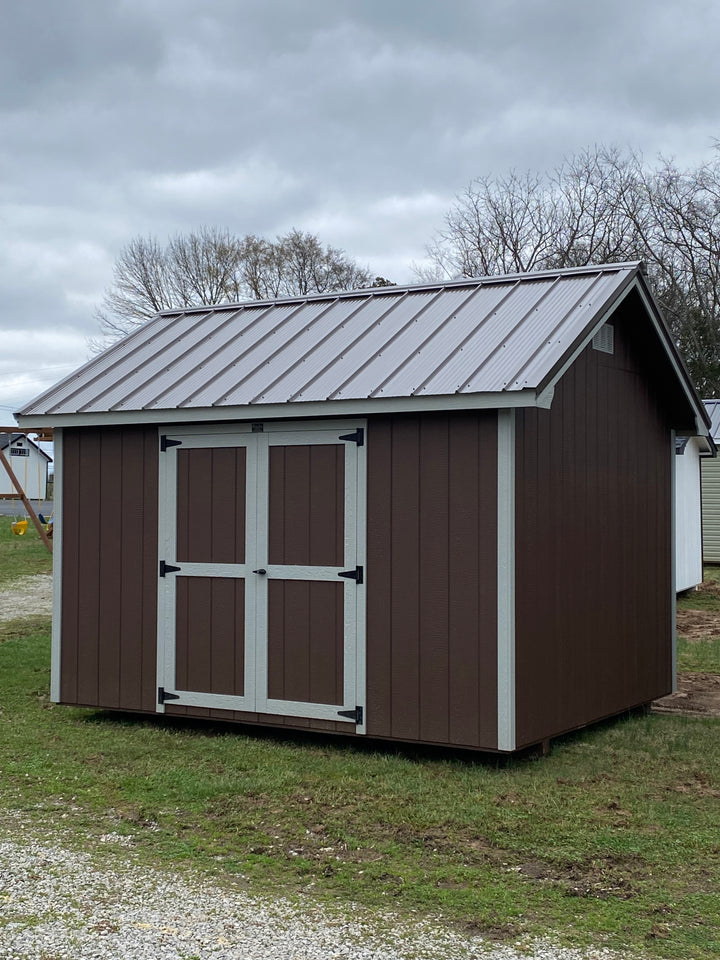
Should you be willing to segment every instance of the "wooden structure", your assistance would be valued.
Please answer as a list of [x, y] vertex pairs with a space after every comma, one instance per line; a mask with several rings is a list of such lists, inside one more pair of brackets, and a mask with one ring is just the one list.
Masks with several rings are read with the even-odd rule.
[[186, 715], [505, 752], [529, 746], [669, 693], [674, 685], [673, 467], [675, 433], [706, 435], [709, 423], [650, 294], [640, 264], [611, 266], [164, 313], [21, 411], [20, 422], [56, 427], [56, 522], [60, 511], [61, 560], [56, 566], [52, 696], [58, 702], [141, 712]]
[[[8, 439], [6, 444], [0, 446], [0, 466], [8, 480], [11, 492], [0, 493], [0, 499], [19, 499], [22, 503], [45, 546], [52, 554], [52, 548], [47, 531], [34, 510], [25, 490], [26, 482], [22, 484], [5, 454], [3, 446], [11, 453], [21, 451], [26, 454], [28, 461], [31, 453], [35, 453], [35, 457], [39, 460], [41, 455], [45, 462], [44, 466], [45, 478], [47, 473], [47, 464], [50, 458], [22, 433], [15, 427], [6, 428], [0, 427], [0, 436], [5, 435]], [[41, 492], [44, 499], [45, 491], [38, 483], [38, 497]]]

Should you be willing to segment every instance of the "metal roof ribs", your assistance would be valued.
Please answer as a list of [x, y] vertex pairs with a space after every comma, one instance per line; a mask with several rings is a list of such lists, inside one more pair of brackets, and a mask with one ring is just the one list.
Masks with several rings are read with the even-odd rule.
[[[394, 302], [384, 311], [367, 327], [360, 332], [357, 337], [350, 342], [345, 349], [345, 353], [349, 352], [359, 343], [401, 303], [409, 296], [408, 292], [405, 292], [395, 298], [397, 302]], [[336, 357], [327, 363], [304, 384], [304, 386], [289, 397], [289, 401], [293, 401], [303, 393], [310, 385], [318, 380], [336, 363], [338, 358]], [[366, 297], [362, 306], [366, 306], [370, 301], [371, 297]]]
[[461, 392], [469, 387], [472, 381], [494, 356], [498, 354], [507, 343], [511, 335], [515, 333], [524, 323], [529, 315], [545, 300], [556, 287], [561, 279], [555, 276], [554, 282], [550, 284], [546, 291], [535, 302], [530, 309], [526, 311], [510, 329], [503, 340], [496, 345], [483, 359], [479, 365], [468, 375], [464, 377], [464, 386], [459, 386], [456, 392]]
[[[411, 316], [388, 340], [383, 343], [381, 349], [373, 352], [373, 355], [357, 367], [353, 374], [348, 377], [329, 395], [327, 399], [337, 398], [338, 394], [361, 372], [369, 367], [378, 357], [382, 355], [382, 351], [388, 347], [398, 339], [413, 323], [417, 322], [418, 318], [442, 295], [444, 288], [442, 288], [416, 313]], [[392, 309], [396, 309], [399, 304], [395, 304]], [[372, 391], [367, 395], [371, 397], [374, 391]], [[403, 302], [405, 298], [401, 298], [399, 302]]]
[[[136, 394], [155, 378], [153, 374], [148, 380], [139, 385], [122, 400], [112, 405], [109, 409], [116, 410], [122, 407]], [[173, 357], [167, 368], [181, 363], [183, 359], [191, 355], [197, 348], [197, 342], [192, 342], [188, 348], [179, 354]], [[228, 317], [216, 327], [212, 331], [206, 339], [212, 339], [239, 314], [242, 310], [235, 310], [230, 312]], [[173, 387], [167, 387], [152, 400], [146, 401], [143, 405], [143, 409], [153, 406], [159, 397], [168, 392]], [[210, 319], [213, 315], [223, 312], [219, 310], [211, 310], [204, 319]], [[99, 394], [93, 402], [97, 401], [104, 394]], [[187, 334], [183, 334], [183, 338], [193, 331], [191, 330]], [[159, 356], [159, 353], [154, 356]]]
[[[242, 327], [232, 339], [223, 344], [212, 354], [207, 357], [204, 362], [207, 363], [214, 357], [223, 352], [228, 343], [234, 343], [242, 338], [258, 324], [262, 321], [266, 314], [270, 312], [274, 307], [268, 306], [260, 310], [259, 315], [252, 319], [246, 326]], [[254, 348], [251, 347], [243, 353], [239, 355], [216, 372], [215, 377], [218, 378], [230, 369], [243, 357]], [[177, 406], [184, 406], [191, 402], [195, 396], [207, 389], [208, 384], [204, 383], [194, 391]], [[239, 312], [244, 312], [249, 309], [253, 309], [257, 306], [253, 303], [243, 304], [240, 311], [234, 310], [230, 316], [234, 316]]]
[[[472, 331], [470, 331], [448, 356], [439, 364], [435, 367], [434, 371], [425, 378], [412, 392], [413, 395], [418, 395], [433, 378], [437, 376], [477, 334], [479, 328], [487, 321], [488, 317], [499, 310], [517, 287], [520, 283], [519, 279], [513, 283], [508, 285], [508, 290], [504, 296], [495, 304], [490, 309]], [[476, 286], [472, 296], [475, 296], [486, 285], [482, 282]], [[463, 306], [467, 305], [467, 300]]]
[[[393, 372], [389, 375], [369, 393], [369, 397], [374, 397], [380, 393], [387, 383], [397, 376], [398, 372], [408, 366], [420, 350], [428, 344], [431, 340], [442, 332], [452, 317], [449, 316], [437, 326], [416, 346], [415, 350], [398, 365]], [[457, 307], [452, 316], [456, 316], [478, 292], [481, 289], [482, 283], [471, 290], [462, 303]], [[437, 297], [434, 297], [422, 310], [426, 310], [436, 301]], [[415, 395], [415, 389], [412, 389], [411, 395]], [[414, 319], [417, 319], [418, 313]]]
[[[286, 347], [305, 333], [309, 327], [316, 323], [327, 314], [338, 301], [338, 297], [328, 304], [326, 308], [322, 310], [314, 317], [309, 320], [308, 326], [304, 330], [300, 330], [273, 353], [266, 358], [266, 364], [280, 354]], [[251, 404], [259, 402], [275, 385], [287, 375], [286, 369], [273, 380], [265, 386], [262, 392], [249, 400]], [[293, 363], [296, 365], [302, 362], [304, 358], [314, 351], [320, 343], [323, 343], [346, 321], [341, 319], [331, 331], [313, 345], [311, 349], [307, 351]], [[351, 315], [357, 312], [352, 310]]]
[[[364, 297], [356, 308], [343, 318], [341, 318], [340, 322], [317, 341], [295, 362], [295, 367], [302, 363], [317, 350], [317, 348], [323, 345], [341, 329], [346, 324], [354, 318], [363, 310], [369, 301], [369, 297]], [[287, 374], [285, 372], [277, 377], [269, 384], [265, 388], [264, 393], [259, 395], [251, 400], [250, 403], [255, 403], [278, 383]], [[293, 400], [298, 395], [321, 374], [316, 374], [308, 380], [303, 383], [302, 387], [288, 398], [288, 402]], [[326, 311], [323, 311], [314, 319], [317, 320], [324, 315]]]
[[[219, 397], [211, 402], [211, 406], [216, 406], [226, 400], [229, 394], [237, 390], [240, 385], [246, 381], [257, 371], [255, 367], [244, 376], [234, 383], [231, 389], [227, 390]], [[303, 310], [306, 305], [306, 301], [302, 301], [295, 310], [292, 310], [288, 316], [284, 318], [272, 328], [268, 335], [269, 336], [277, 332], [290, 320]], [[268, 355], [265, 359], [265, 365], [280, 353], [294, 339], [303, 331], [299, 331], [289, 340], [285, 340], [282, 345]], [[234, 359], [234, 361], [226, 367], [227, 371], [235, 366], [258, 345], [256, 344]], [[328, 309], [335, 301], [328, 305]], [[327, 311], [320, 311], [323, 314]]]
[[549, 333], [527, 359], [516, 373], [509, 378], [508, 383], [512, 382], [519, 383], [519, 379], [524, 371], [527, 369], [547, 345], [548, 338], [552, 339], [560, 328], [564, 325], [568, 318], [577, 308], [580, 303], [591, 296], [593, 291], [605, 276], [601, 271], [589, 289], [582, 291], [580, 295], [574, 300], [571, 307], [564, 313], [562, 317]]
[[[122, 340], [118, 341], [99, 357], [90, 360], [33, 401], [33, 406], [39, 404], [45, 397], [62, 391], [66, 386], [70, 387], [72, 383], [80, 380], [86, 371], [96, 368], [96, 374], [87, 380], [83, 380], [83, 384], [64, 395], [54, 403], [48, 412], [65, 403], [80, 392], [97, 381], [114, 367], [126, 361], [166, 332], [171, 324], [167, 323], [160, 329], [154, 332], [146, 339], [142, 343], [133, 345], [128, 353], [124, 353], [119, 361], [114, 362], [115, 355], [122, 349], [127, 349], [128, 342], [133, 339], [137, 340], [144, 331], [144, 325]], [[162, 319], [169, 320], [171, 316], [167, 316]]]
[[[216, 311], [210, 307], [206, 313], [200, 315], [198, 321], [190, 328], [182, 331], [178, 337], [173, 340], [173, 344], [189, 341], [189, 346], [177, 355], [173, 355], [169, 365], [174, 364], [196, 349], [197, 341], [192, 336], [193, 332], [213, 317]], [[90, 404], [94, 405], [103, 397], [117, 389], [117, 383], [115, 382], [93, 397], [90, 401], [77, 409], [84, 410]], [[167, 346], [163, 346], [143, 362], [143, 368], [147, 368], [152, 362], [165, 356], [168, 350]], [[157, 374], [153, 372], [133, 390], [124, 397], [123, 403], [150, 383]], [[122, 404], [118, 402], [107, 409], [115, 409]], [[172, 329], [172, 324], [165, 330]], [[133, 369], [133, 373], [139, 372]]]

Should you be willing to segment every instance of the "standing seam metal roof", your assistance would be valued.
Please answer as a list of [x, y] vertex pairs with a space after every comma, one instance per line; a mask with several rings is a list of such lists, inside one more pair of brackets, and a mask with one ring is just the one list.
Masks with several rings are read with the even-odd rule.
[[424, 397], [501, 393], [539, 388], [636, 277], [641, 265], [630, 263], [412, 286], [383, 288], [291, 299], [164, 311], [21, 410], [22, 416], [246, 406], [334, 400]]

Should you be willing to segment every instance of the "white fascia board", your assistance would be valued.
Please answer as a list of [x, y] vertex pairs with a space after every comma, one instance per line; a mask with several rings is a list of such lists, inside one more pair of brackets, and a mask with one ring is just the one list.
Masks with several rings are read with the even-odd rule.
[[359, 399], [355, 400], [301, 402], [220, 407], [185, 408], [120, 411], [28, 415], [19, 417], [21, 429], [31, 429], [33, 425], [47, 427], [76, 427], [133, 424], [161, 424], [264, 420], [299, 418], [371, 416], [375, 414], [491, 409], [509, 409], [523, 407], [548, 407], [548, 388], [540, 394], [533, 389], [475, 394], [471, 395], [457, 394], [444, 396], [387, 398], [380, 400]]

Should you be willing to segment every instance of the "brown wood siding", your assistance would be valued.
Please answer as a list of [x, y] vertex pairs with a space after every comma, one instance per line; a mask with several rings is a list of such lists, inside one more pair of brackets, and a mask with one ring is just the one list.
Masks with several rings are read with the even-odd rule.
[[368, 421], [367, 663], [367, 728], [370, 735], [396, 739], [453, 744], [491, 749], [497, 747], [497, 418], [494, 412], [376, 417]]
[[281, 564], [342, 566], [344, 561], [344, 446], [340, 444], [324, 445], [271, 446], [269, 453], [269, 564]]
[[191, 449], [177, 450], [177, 561], [245, 563], [246, 473], [246, 448], [241, 448]]
[[244, 695], [245, 617], [245, 583], [243, 579], [211, 577], [178, 577], [176, 583], [177, 596], [176, 613], [176, 687], [181, 690], [240, 696]]
[[156, 428], [130, 427], [106, 427], [63, 430], [63, 475], [62, 532], [61, 702], [119, 709], [154, 711], [156, 698], [157, 542], [157, 472], [158, 440]]
[[627, 325], [643, 319], [621, 314], [615, 317], [615, 351], [612, 356], [587, 347], [557, 386], [551, 410], [518, 410], [516, 424], [516, 679], [518, 748], [616, 713], [669, 692], [671, 684], [671, 452], [669, 424], [643, 366], [636, 331], [630, 333]]
[[344, 583], [272, 580], [268, 584], [268, 696], [273, 699], [326, 704], [343, 704], [344, 635], [343, 595], [345, 587]]

